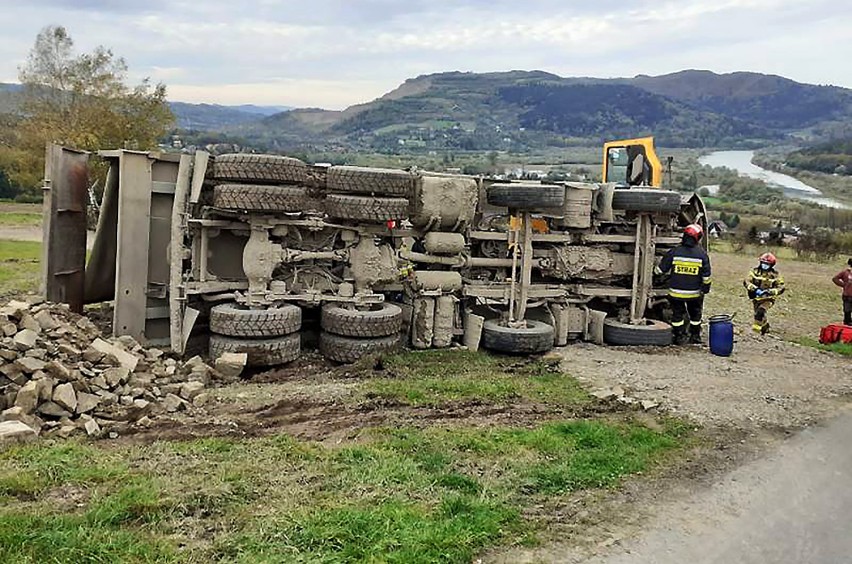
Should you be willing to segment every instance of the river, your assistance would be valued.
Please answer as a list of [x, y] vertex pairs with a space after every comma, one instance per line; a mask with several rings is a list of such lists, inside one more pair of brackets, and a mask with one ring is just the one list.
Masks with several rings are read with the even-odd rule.
[[781, 188], [787, 197], [813, 202], [829, 207], [838, 208], [849, 208], [845, 204], [824, 195], [818, 190], [791, 176], [761, 168], [751, 162], [755, 151], [717, 151], [699, 158], [699, 164], [716, 167], [725, 167], [736, 171], [741, 175], [765, 181], [769, 185]]

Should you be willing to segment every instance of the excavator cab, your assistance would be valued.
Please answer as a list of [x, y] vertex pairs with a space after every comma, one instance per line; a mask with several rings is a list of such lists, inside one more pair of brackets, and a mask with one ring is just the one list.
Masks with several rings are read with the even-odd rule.
[[626, 187], [641, 186], [662, 187], [662, 165], [655, 151], [653, 137], [611, 141], [604, 144], [603, 165], [603, 182], [608, 183], [615, 183]]

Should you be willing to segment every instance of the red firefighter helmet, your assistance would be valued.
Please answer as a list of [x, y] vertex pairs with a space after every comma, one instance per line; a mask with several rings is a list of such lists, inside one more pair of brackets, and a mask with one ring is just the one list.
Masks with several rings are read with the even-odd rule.
[[759, 258], [759, 262], [767, 264], [771, 266], [775, 266], [777, 262], [777, 259], [773, 253], [768, 252], [763, 254]]
[[693, 238], [696, 242], [700, 240], [703, 234], [703, 228], [698, 224], [689, 224], [684, 230], [684, 234], [689, 236]]

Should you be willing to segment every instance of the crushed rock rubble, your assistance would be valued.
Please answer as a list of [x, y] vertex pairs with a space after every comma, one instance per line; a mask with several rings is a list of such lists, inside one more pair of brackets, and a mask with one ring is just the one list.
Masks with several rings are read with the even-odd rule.
[[205, 390], [211, 384], [235, 382], [245, 365], [245, 355], [233, 355], [216, 370], [196, 356], [185, 361], [176, 360], [158, 348], [145, 348], [130, 337], [106, 338], [88, 318], [71, 312], [67, 305], [13, 300], [0, 307], [0, 444], [32, 440], [38, 436], [68, 437], [78, 434], [94, 437], [116, 437], [134, 426], [149, 427], [159, 417], [202, 406], [210, 399]]

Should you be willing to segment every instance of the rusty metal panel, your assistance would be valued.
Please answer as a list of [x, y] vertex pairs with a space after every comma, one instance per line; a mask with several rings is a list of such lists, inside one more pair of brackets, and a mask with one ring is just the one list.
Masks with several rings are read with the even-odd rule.
[[42, 292], [47, 300], [59, 303], [67, 303], [74, 312], [82, 313], [84, 302], [86, 248], [86, 215], [88, 176], [88, 153], [50, 144], [47, 148], [44, 189], [42, 271]]

